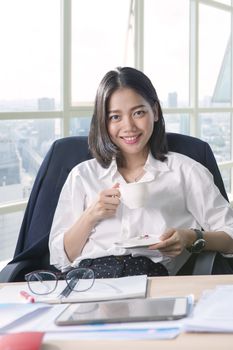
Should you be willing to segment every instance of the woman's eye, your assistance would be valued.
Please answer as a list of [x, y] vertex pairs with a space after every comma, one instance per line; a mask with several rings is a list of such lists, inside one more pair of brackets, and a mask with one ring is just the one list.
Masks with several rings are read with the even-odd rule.
[[134, 117], [142, 117], [145, 113], [145, 111], [141, 110], [137, 111], [134, 112]]
[[119, 115], [110, 115], [109, 117], [109, 121], [118, 121], [120, 119]]

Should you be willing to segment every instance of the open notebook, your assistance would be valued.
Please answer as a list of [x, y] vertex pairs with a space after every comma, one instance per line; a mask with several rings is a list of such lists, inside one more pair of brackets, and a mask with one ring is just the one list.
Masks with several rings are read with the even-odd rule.
[[[66, 286], [66, 281], [59, 281], [58, 285], [56, 289], [53, 293], [46, 295], [39, 296], [37, 295], [33, 295], [36, 302], [51, 303], [64, 303], [83, 302], [92, 301], [113, 300], [118, 299], [133, 298], [146, 297], [147, 283], [147, 275], [141, 275], [139, 276], [135, 276], [116, 278], [100, 279], [96, 279], [93, 285], [89, 290], [82, 292], [77, 292], [73, 291], [68, 297], [64, 297], [60, 298], [59, 295]], [[22, 289], [29, 293], [31, 293], [28, 288], [26, 283], [24, 284], [9, 285], [0, 289], [0, 299], [2, 303], [7, 302], [22, 302], [22, 298], [20, 296], [20, 292]]]

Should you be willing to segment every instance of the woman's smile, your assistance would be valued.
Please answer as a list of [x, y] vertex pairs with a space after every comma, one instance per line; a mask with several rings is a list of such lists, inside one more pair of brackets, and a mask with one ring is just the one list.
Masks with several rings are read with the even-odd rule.
[[122, 136], [119, 138], [123, 139], [126, 144], [135, 144], [139, 141], [141, 134], [133, 136]]

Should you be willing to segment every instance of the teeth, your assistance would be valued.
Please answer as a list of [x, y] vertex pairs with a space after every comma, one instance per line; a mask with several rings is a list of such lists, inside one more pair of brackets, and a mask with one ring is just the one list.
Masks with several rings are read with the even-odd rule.
[[124, 137], [124, 139], [131, 141], [135, 140], [137, 137], [138, 136], [133, 136], [131, 137]]

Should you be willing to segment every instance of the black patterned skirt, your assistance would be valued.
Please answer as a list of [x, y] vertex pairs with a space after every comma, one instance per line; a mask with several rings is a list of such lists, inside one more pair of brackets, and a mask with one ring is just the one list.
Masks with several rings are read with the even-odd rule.
[[168, 276], [168, 272], [166, 268], [160, 263], [154, 263], [151, 259], [142, 256], [134, 257], [130, 255], [116, 256], [111, 255], [111, 256], [104, 257], [93, 259], [85, 259], [80, 262], [79, 267], [87, 267], [92, 269], [95, 274], [95, 278], [114, 278], [119, 277], [139, 275], [156, 276]]

